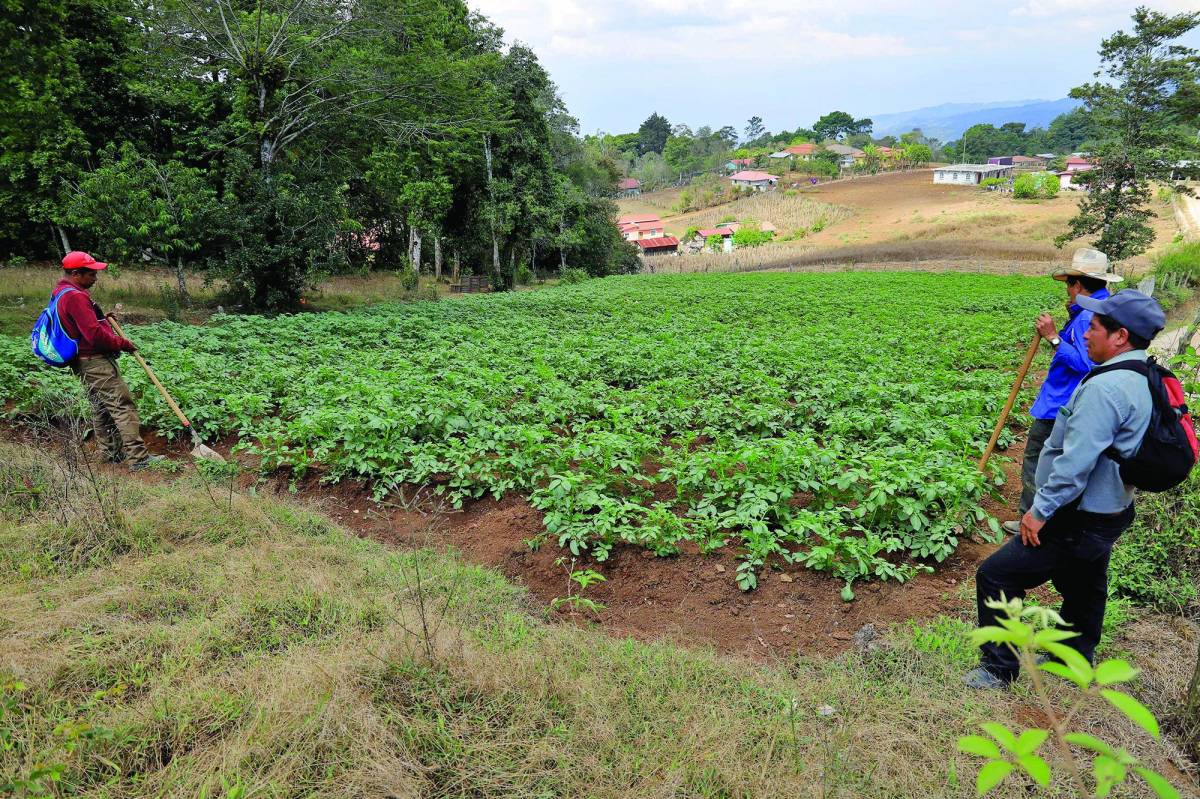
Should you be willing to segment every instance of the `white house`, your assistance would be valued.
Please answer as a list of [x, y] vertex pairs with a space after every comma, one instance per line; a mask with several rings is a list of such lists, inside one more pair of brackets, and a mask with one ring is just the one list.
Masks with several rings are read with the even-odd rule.
[[773, 189], [777, 185], [778, 177], [765, 172], [750, 170], [745, 170], [733, 174], [730, 179], [734, 187], [748, 187], [758, 191]]
[[970, 185], [978, 185], [983, 180], [989, 178], [1007, 178], [1012, 176], [1014, 169], [1012, 165], [985, 164], [954, 164], [935, 168], [933, 182], [937, 184]]
[[1057, 172], [1061, 189], [1075, 190], [1079, 190], [1081, 187], [1073, 183], [1073, 176], [1079, 173], [1089, 171], [1093, 169], [1095, 165], [1091, 159], [1082, 156], [1074, 155], [1067, 158], [1065, 162], [1066, 170], [1058, 173]]
[[707, 242], [708, 239], [713, 236], [719, 236], [722, 240], [722, 252], [732, 252], [733, 248], [733, 236], [736, 231], [727, 226], [721, 226], [715, 228], [701, 229], [697, 231], [697, 235]]
[[856, 162], [865, 157], [865, 152], [857, 148], [846, 145], [835, 143], [825, 144], [825, 149], [838, 155], [838, 162], [840, 167], [845, 168], [853, 167]]
[[637, 214], [619, 217], [618, 222], [618, 227], [625, 241], [637, 241], [641, 239], [649, 239], [663, 237], [665, 233], [663, 223], [656, 214]]

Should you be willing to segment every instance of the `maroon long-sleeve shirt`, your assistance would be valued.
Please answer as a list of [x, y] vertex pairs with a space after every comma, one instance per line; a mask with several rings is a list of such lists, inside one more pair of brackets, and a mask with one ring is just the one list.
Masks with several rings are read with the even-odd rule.
[[115, 334], [101, 310], [86, 291], [64, 279], [54, 288], [55, 295], [67, 288], [76, 289], [61, 296], [58, 303], [59, 317], [67, 334], [78, 342], [80, 358], [109, 354], [123, 351], [132, 352], [134, 348], [131, 342]]

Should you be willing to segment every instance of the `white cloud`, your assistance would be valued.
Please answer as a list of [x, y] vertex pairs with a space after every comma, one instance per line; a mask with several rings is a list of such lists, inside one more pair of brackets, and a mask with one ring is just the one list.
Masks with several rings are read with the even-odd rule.
[[545, 57], [608, 57], [654, 61], [671, 60], [682, 63], [720, 59], [742, 62], [824, 61], [860, 57], [906, 56], [922, 51], [898, 34], [863, 27], [839, 0], [811, 0], [801, 3], [778, 0], [621, 0], [587, 3], [571, 0], [475, 0], [471, 4], [505, 29], [509, 38], [527, 42]]
[[[526, 42], [536, 51], [586, 128], [630, 129], [652, 108], [702, 125], [760, 113], [770, 126], [794, 127], [833, 107], [867, 115], [876, 110], [910, 108], [941, 103], [1062, 97], [1070, 87], [1088, 79], [1097, 64], [1096, 51], [1103, 36], [1129, 26], [1133, 0], [926, 0], [913, 4], [835, 0], [466, 0], [506, 31], [506, 40]], [[1196, 7], [1197, 0], [1135, 0], [1170, 13]]]
[[[1081, 16], [1091, 18], [1102, 18], [1119, 17], [1129, 20], [1133, 10], [1131, 3], [1120, 0], [1029, 0], [1015, 6], [1009, 13], [1014, 16], [1023, 16], [1041, 19], [1065, 16]], [[1177, 13], [1197, 10], [1194, 0], [1152, 0], [1146, 4], [1154, 10], [1166, 13]]]

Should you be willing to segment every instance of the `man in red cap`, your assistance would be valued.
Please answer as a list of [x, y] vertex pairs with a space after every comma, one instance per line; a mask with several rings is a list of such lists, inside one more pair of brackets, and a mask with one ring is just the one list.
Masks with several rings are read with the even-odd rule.
[[121, 352], [135, 352], [133, 342], [115, 334], [101, 309], [91, 298], [88, 291], [97, 281], [99, 271], [106, 268], [107, 264], [96, 260], [86, 252], [72, 251], [62, 261], [64, 276], [53, 291], [55, 296], [65, 291], [58, 304], [59, 315], [65, 332], [78, 343], [78, 355], [69, 365], [83, 383], [93, 410], [93, 425], [96, 439], [110, 462], [130, 461], [132, 471], [143, 468], [153, 461], [141, 437], [140, 422], [135, 403], [117, 367], [116, 359]]

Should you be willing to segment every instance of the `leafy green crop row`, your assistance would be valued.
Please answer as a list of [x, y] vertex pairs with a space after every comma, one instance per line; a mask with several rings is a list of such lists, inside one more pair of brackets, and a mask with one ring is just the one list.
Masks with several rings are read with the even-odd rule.
[[[980, 502], [988, 486], [973, 466], [1013, 375], [1033, 312], [1058, 303], [1050, 282], [1007, 276], [840, 273], [617, 277], [546, 291], [273, 318], [222, 316], [207, 328], [165, 323], [133, 330], [139, 344], [203, 433], [236, 435], [270, 468], [321, 469], [328, 479], [367, 478], [381, 494], [402, 483], [435, 483], [455, 504], [489, 493], [522, 492], [543, 512], [547, 531], [565, 547], [603, 559], [623, 541], [669, 555], [689, 541], [703, 551], [730, 544], [743, 556], [738, 582], [749, 589], [768, 557], [800, 562], [851, 581], [864, 576], [905, 579], [919, 567], [914, 558], [941, 560], [954, 551], [964, 524], [985, 518]], [[33, 369], [25, 341], [1, 341], [0, 394], [6, 401], [30, 402], [48, 381], [69, 381], [70, 376]], [[147, 423], [171, 432], [179, 427], [136, 367], [124, 367]]]

